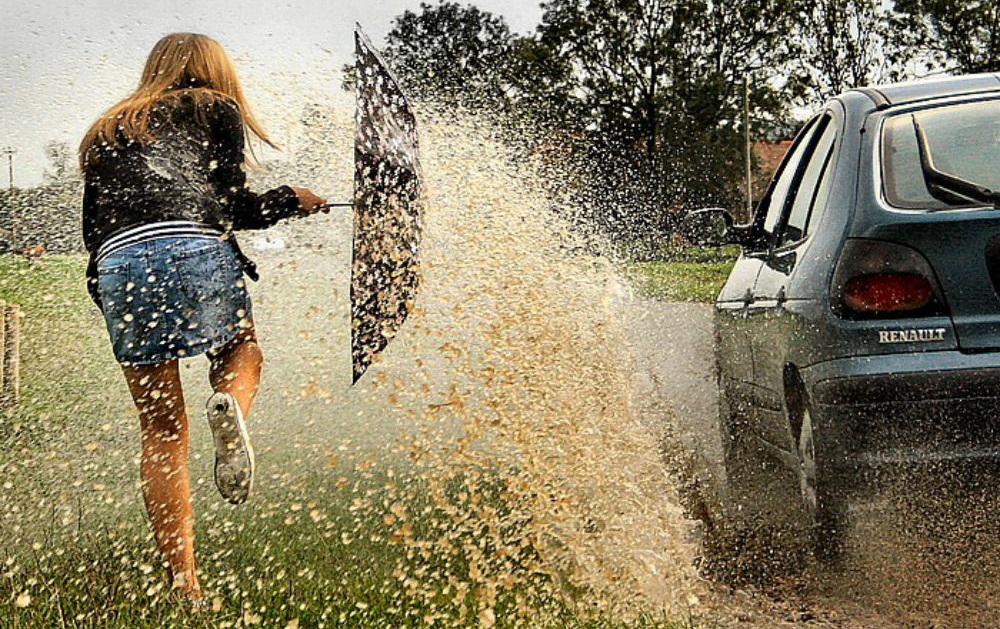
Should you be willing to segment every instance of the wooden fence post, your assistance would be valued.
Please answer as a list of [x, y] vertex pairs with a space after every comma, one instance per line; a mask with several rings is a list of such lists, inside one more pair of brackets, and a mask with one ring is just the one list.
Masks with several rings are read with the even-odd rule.
[[6, 304], [5, 300], [0, 299], [0, 410], [3, 410], [5, 406], [3, 394], [3, 384], [5, 381], [5, 363], [6, 345], [5, 340], [6, 324]]
[[20, 332], [20, 321], [23, 316], [20, 306], [7, 304], [3, 307], [3, 316], [4, 324], [2, 386], [0, 386], [0, 406], [8, 413], [15, 411], [19, 405], [20, 397], [20, 372], [19, 368]]

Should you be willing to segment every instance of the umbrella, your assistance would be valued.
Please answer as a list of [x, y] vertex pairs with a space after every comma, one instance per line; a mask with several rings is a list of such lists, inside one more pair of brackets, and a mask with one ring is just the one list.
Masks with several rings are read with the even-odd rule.
[[396, 79], [358, 24], [355, 31], [356, 55], [356, 116], [353, 256], [351, 290], [353, 383], [357, 381], [396, 335], [412, 309], [421, 278], [419, 256], [424, 198], [419, 165], [416, 120]]

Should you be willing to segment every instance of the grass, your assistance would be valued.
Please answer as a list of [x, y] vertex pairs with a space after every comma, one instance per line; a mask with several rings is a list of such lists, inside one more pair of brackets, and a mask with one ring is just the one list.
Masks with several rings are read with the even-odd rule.
[[718, 248], [701, 248], [689, 246], [673, 246], [663, 249], [659, 260], [627, 263], [623, 266], [624, 275], [641, 295], [649, 299], [712, 303], [725, 283], [740, 249], [734, 246]]
[[[30, 552], [0, 555], [0, 627], [102, 627], [150, 629], [160, 627], [478, 627], [490, 624], [482, 621], [481, 591], [474, 588], [462, 594], [457, 576], [473, 583], [465, 569], [443, 566], [448, 557], [413, 560], [411, 547], [390, 541], [391, 528], [380, 521], [356, 517], [350, 497], [325, 495], [307, 514], [290, 509], [301, 496], [283, 497], [273, 494], [255, 497], [269, 506], [254, 513], [237, 514], [202, 508], [197, 535], [201, 550], [201, 571], [212, 576], [204, 581], [214, 612], [197, 613], [176, 604], [167, 593], [169, 589], [141, 517], [124, 518], [92, 531], [63, 538], [52, 536], [34, 544]], [[512, 587], [501, 587], [491, 607], [498, 627], [547, 627], [565, 629], [668, 629], [676, 626], [663, 619], [642, 617], [624, 623], [606, 615], [581, 614], [572, 600], [556, 595], [541, 576], [527, 576]], [[400, 575], [418, 573], [425, 570], [420, 586], [407, 585]], [[437, 572], [450, 572], [451, 578], [443, 581]]]
[[652, 299], [712, 303], [725, 282], [732, 267], [732, 262], [707, 263], [703, 262], [658, 262], [637, 262], [626, 265], [625, 272], [626, 276], [641, 295]]
[[699, 247], [688, 245], [669, 244], [661, 248], [658, 256], [660, 260], [678, 263], [716, 263], [720, 264], [731, 263], [738, 257], [741, 251], [738, 245], [730, 245], [719, 247]]
[[[108, 348], [102, 319], [84, 291], [85, 260], [79, 256], [49, 256], [33, 266], [16, 258], [0, 258], [0, 298], [21, 305], [24, 311], [22, 350], [23, 403], [15, 415], [0, 419], [0, 628], [309, 627], [538, 627], [593, 629], [666, 629], [678, 626], [661, 617], [616, 618], [613, 613], [590, 611], [591, 592], [568, 590], [553, 571], [540, 569], [538, 556], [514, 521], [508, 529], [484, 532], [453, 514], [467, 512], [461, 504], [435, 504], [423, 478], [343, 460], [309, 460], [310, 453], [281, 453], [282, 458], [304, 457], [270, 467], [278, 472], [260, 482], [251, 505], [237, 510], [220, 502], [209, 482], [194, 487], [200, 567], [214, 611], [195, 613], [174, 601], [146, 522], [137, 485], [137, 432], [121, 376]], [[505, 491], [500, 484], [478, 495], [493, 513], [504, 513]]]
[[114, 361], [107, 341], [102, 317], [86, 293], [85, 282], [86, 257], [76, 256], [50, 256], [36, 263], [31, 263], [18, 257], [0, 256], [0, 299], [21, 306], [24, 317], [21, 324], [22, 408], [14, 423], [30, 424], [32, 419], [52, 416], [52, 402], [59, 401], [62, 411], [91, 415], [107, 405], [106, 391], [120, 382], [121, 375]]

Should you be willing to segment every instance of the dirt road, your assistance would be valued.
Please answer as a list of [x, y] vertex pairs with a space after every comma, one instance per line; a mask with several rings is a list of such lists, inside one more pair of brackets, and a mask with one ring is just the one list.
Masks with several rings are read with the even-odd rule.
[[[1000, 595], [995, 587], [1000, 573], [996, 560], [1000, 557], [1000, 502], [996, 469], [960, 471], [931, 470], [916, 476], [886, 478], [874, 495], [851, 504], [847, 560], [837, 571], [811, 564], [803, 574], [758, 587], [735, 590], [713, 583], [712, 617], [699, 620], [708, 626], [739, 627], [876, 627], [939, 628], [1000, 626]], [[665, 451], [685, 460], [673, 466], [695, 475], [697, 490], [705, 493], [709, 503], [724, 487], [721, 446], [715, 421], [715, 387], [712, 372], [711, 306], [702, 304], [670, 303], [633, 299], [626, 307], [635, 354], [635, 389], [644, 420], [650, 428], [665, 436]]]

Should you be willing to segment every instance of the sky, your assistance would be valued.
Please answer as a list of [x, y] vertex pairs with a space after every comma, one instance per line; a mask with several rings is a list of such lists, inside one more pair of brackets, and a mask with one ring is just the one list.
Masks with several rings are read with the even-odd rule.
[[[40, 183], [46, 166], [45, 146], [50, 141], [66, 142], [75, 148], [89, 125], [108, 107], [129, 94], [137, 84], [145, 58], [155, 42], [166, 33], [180, 31], [202, 32], [220, 41], [234, 59], [245, 90], [262, 124], [280, 144], [280, 131], [310, 102], [337, 101], [349, 106], [351, 97], [339, 88], [339, 70], [352, 59], [354, 23], [359, 22], [377, 46], [382, 44], [394, 18], [407, 10], [420, 11], [420, 0], [165, 0], [161, 2], [112, 0], [0, 0], [0, 145], [14, 148], [14, 184], [22, 188]], [[540, 0], [458, 0], [504, 17], [514, 33], [531, 32], [541, 19]], [[7, 158], [1, 155], [0, 186], [8, 186]]]

